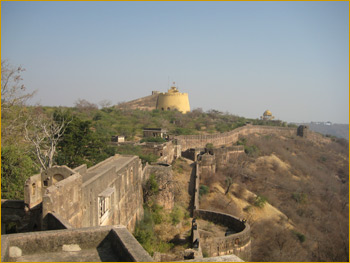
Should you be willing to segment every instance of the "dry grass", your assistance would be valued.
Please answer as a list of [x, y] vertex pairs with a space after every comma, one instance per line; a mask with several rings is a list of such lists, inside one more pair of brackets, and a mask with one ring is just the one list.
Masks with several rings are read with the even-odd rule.
[[[252, 261], [348, 261], [348, 234], [349, 210], [348, 206], [349, 194], [349, 168], [348, 145], [342, 141], [333, 141], [327, 138], [323, 140], [315, 141], [294, 137], [249, 135], [247, 139], [247, 145], [256, 145], [259, 149], [259, 156], [251, 158], [244, 175], [237, 178], [229, 193], [225, 196], [225, 176], [219, 172], [216, 176], [217, 182], [211, 182], [211, 193], [201, 200], [201, 208], [216, 210], [247, 218], [251, 226], [253, 239], [252, 248]], [[265, 196], [269, 202], [262, 208], [253, 207], [252, 202], [256, 194]], [[303, 236], [306, 240], [301, 242], [299, 238]]]

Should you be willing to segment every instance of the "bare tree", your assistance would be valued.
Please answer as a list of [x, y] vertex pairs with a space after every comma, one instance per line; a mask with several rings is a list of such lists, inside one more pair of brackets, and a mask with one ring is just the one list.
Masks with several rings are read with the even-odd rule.
[[75, 106], [78, 110], [83, 111], [89, 112], [89, 111], [98, 109], [98, 106], [95, 104], [88, 101], [84, 99], [79, 99], [75, 102]]
[[20, 120], [25, 114], [25, 108], [24, 108], [26, 101], [32, 97], [36, 92], [26, 93], [26, 87], [22, 84], [22, 80], [21, 74], [26, 70], [20, 66], [16, 68], [10, 65], [6, 60], [1, 60], [1, 109], [2, 131], [2, 142], [6, 140], [6, 138], [10, 136], [14, 136], [15, 132], [21, 128], [22, 123]]
[[103, 100], [98, 103], [101, 107], [102, 108], [107, 108], [112, 106], [112, 102], [109, 100], [105, 99]]
[[25, 123], [25, 137], [26, 141], [31, 142], [34, 147], [33, 153], [35, 154], [40, 165], [40, 170], [45, 170], [49, 168], [53, 165], [56, 152], [56, 148], [59, 141], [61, 140], [65, 130], [70, 121], [63, 119], [59, 121], [55, 120], [52, 115], [48, 119], [44, 114], [40, 114], [31, 119], [28, 119]]
[[244, 174], [243, 172], [246, 165], [248, 161], [247, 156], [244, 154], [236, 154], [230, 158], [228, 163], [224, 169], [223, 168], [223, 172], [226, 177], [226, 183], [227, 189], [226, 187], [225, 196], [229, 192], [232, 185], [237, 179], [239, 177]]

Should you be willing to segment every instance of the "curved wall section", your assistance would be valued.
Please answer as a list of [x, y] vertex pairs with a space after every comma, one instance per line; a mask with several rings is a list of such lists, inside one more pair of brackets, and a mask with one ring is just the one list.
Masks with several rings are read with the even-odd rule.
[[183, 113], [189, 112], [190, 110], [189, 100], [188, 97], [188, 93], [182, 93], [176, 92], [178, 93], [160, 93], [158, 96], [157, 104], [156, 109], [163, 110], [174, 110], [176, 109]]
[[227, 227], [236, 231], [237, 233], [226, 236], [218, 237], [212, 237], [201, 234], [201, 229], [200, 232], [201, 247], [203, 252], [207, 253], [209, 257], [226, 255], [230, 254], [234, 254], [246, 261], [250, 261], [251, 257], [251, 249], [250, 228], [249, 224], [243, 222], [237, 218], [233, 216], [227, 214], [211, 211], [198, 209], [194, 211], [195, 217], [201, 218], [212, 222], [219, 223]]

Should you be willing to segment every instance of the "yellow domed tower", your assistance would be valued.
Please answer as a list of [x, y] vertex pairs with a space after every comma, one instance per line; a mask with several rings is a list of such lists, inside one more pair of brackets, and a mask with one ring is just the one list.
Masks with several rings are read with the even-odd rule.
[[163, 110], [172, 110], [176, 109], [180, 112], [185, 113], [190, 111], [189, 99], [188, 98], [188, 93], [180, 93], [176, 87], [174, 81], [173, 84], [169, 90], [165, 93], [159, 93], [156, 106], [156, 109]]
[[274, 117], [271, 112], [272, 111], [266, 110], [263, 114], [263, 116], [259, 117], [263, 120], [273, 120], [274, 118]]

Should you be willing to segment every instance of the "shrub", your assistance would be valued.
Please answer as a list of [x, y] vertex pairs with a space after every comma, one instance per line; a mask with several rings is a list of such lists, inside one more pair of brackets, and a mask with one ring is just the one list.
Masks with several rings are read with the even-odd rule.
[[259, 153], [259, 150], [257, 146], [255, 145], [247, 146], [246, 144], [244, 147], [245, 153], [251, 156], [256, 154]]
[[167, 141], [163, 138], [161, 137], [149, 137], [147, 138], [140, 139], [142, 140], [140, 141], [141, 143], [144, 142], [150, 142], [163, 143]]
[[246, 145], [247, 141], [247, 139], [245, 138], [240, 138], [237, 142], [236, 144], [239, 145]]
[[175, 205], [171, 213], [170, 214], [171, 221], [173, 225], [177, 225], [184, 217], [184, 213], [182, 209], [177, 205]]
[[305, 193], [294, 192], [292, 195], [292, 199], [296, 201], [297, 203], [304, 204], [307, 202], [307, 194]]
[[209, 193], [209, 187], [205, 185], [200, 185], [199, 192], [199, 196], [201, 196]]
[[144, 219], [141, 221], [137, 222], [134, 233], [133, 234], [135, 238], [136, 238], [145, 250], [152, 256], [153, 256], [154, 252], [159, 252], [164, 253], [170, 250], [174, 245], [173, 243], [167, 243], [159, 239], [156, 235], [154, 231], [154, 217], [152, 211], [147, 207], [145, 207], [144, 214]]
[[146, 185], [146, 189], [147, 189], [149, 194], [151, 195], [155, 195], [158, 194], [159, 190], [159, 186], [158, 182], [157, 182], [154, 174], [151, 174], [149, 180], [147, 180]]
[[160, 224], [162, 223], [164, 218], [163, 215], [163, 207], [157, 204], [153, 204], [153, 206], [151, 208], [151, 214], [154, 224]]
[[296, 236], [300, 242], [301, 243], [305, 242], [306, 240], [306, 239], [305, 235], [299, 232], [295, 231], [292, 232], [296, 235]]
[[213, 149], [214, 147], [212, 143], [207, 143], [205, 147], [205, 148], [209, 149]]
[[266, 197], [265, 197], [258, 195], [255, 200], [254, 205], [260, 208], [263, 208], [265, 205], [267, 201]]

